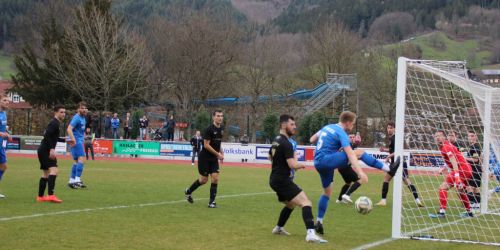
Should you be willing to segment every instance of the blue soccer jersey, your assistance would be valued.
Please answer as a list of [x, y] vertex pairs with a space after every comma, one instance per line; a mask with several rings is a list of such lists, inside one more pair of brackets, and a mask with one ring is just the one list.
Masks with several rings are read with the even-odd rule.
[[[7, 122], [7, 116], [5, 111], [0, 111], [0, 132], [6, 132]], [[0, 137], [0, 147], [5, 147], [4, 142], [5, 141], [6, 143], [6, 140], [4, 138]]]
[[86, 123], [86, 119], [78, 114], [76, 114], [72, 119], [70, 123], [70, 124], [72, 127], [73, 134], [75, 138], [77, 144], [82, 144], [84, 140], [84, 134]]
[[348, 136], [344, 129], [338, 124], [331, 124], [322, 128], [319, 133], [318, 143], [317, 143], [315, 155], [315, 160], [324, 157], [325, 155], [332, 154], [337, 152], [341, 149], [345, 147], [350, 146], [350, 141]]

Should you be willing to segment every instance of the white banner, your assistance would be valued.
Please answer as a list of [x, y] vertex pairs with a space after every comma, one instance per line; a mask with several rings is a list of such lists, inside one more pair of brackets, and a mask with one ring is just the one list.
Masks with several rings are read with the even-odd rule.
[[233, 143], [222, 143], [222, 148], [224, 152], [224, 158], [230, 160], [232, 159], [240, 161], [243, 159], [247, 161], [251, 161], [255, 160], [256, 152], [256, 146], [254, 145], [245, 145]]
[[55, 149], [55, 152], [58, 153], [66, 153], [67, 151], [67, 143], [65, 142], [57, 142]]

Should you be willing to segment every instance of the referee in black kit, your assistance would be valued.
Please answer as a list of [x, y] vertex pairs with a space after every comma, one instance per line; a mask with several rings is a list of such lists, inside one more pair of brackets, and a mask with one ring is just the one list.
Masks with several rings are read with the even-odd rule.
[[[40, 164], [40, 168], [42, 171], [42, 176], [39, 182], [39, 190], [37, 200], [39, 202], [43, 202], [47, 201], [57, 203], [63, 202], [54, 195], [55, 182], [58, 172], [57, 165], [57, 161], [55, 153], [55, 149], [57, 142], [65, 142], [65, 139], [59, 138], [60, 132], [60, 123], [65, 117], [65, 108], [61, 105], [56, 105], [53, 110], [54, 112], [54, 117], [48, 125], [44, 133], [44, 137], [37, 151], [38, 157]], [[44, 196], [45, 190], [48, 185], [48, 196]], [[71, 144], [75, 142], [67, 142]]]
[[191, 186], [185, 190], [185, 197], [189, 203], [193, 203], [192, 193], [200, 186], [207, 183], [209, 174], [211, 178], [210, 197], [208, 205], [209, 208], [216, 208], [217, 206], [215, 200], [217, 191], [219, 175], [219, 160], [222, 162], [224, 158], [224, 154], [221, 145], [224, 128], [222, 124], [223, 118], [223, 112], [220, 110], [215, 110], [212, 115], [213, 123], [203, 131], [203, 148], [199, 155], [198, 164], [199, 179], [195, 180]]

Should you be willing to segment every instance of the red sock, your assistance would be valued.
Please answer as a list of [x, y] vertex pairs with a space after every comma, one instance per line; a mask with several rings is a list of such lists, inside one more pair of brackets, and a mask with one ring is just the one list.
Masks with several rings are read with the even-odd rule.
[[447, 199], [448, 191], [444, 189], [440, 189], [439, 191], [439, 195], [440, 207], [442, 209], [446, 209], [447, 205]]
[[463, 204], [467, 211], [470, 211], [470, 203], [469, 199], [467, 195], [464, 191], [458, 191], [459, 193], [460, 198]]

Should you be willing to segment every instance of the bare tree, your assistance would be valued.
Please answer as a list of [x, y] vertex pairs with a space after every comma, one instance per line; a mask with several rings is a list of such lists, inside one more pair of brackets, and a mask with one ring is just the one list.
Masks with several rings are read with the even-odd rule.
[[307, 58], [309, 62], [309, 67], [307, 67], [303, 76], [304, 79], [311, 80], [317, 83], [326, 82], [326, 73], [352, 73], [355, 68], [356, 62], [361, 50], [361, 40], [357, 34], [349, 30], [343, 23], [330, 19], [320, 24], [314, 29], [306, 43], [307, 45]]
[[390, 42], [399, 41], [410, 34], [416, 31], [416, 25], [413, 17], [410, 13], [404, 12], [392, 12], [383, 15], [379, 17], [374, 21], [370, 27], [369, 34], [370, 38], [380, 42]]
[[240, 30], [230, 21], [221, 17], [217, 20], [202, 12], [197, 15], [188, 12], [176, 22], [163, 20], [157, 17], [149, 26], [150, 47], [157, 47], [153, 57], [157, 68], [158, 78], [162, 83], [162, 91], [174, 100], [182, 116], [186, 117], [199, 107], [201, 103], [211, 97], [223, 94], [229, 94], [228, 90], [232, 90], [231, 77], [234, 73], [231, 68], [238, 55], [238, 44], [240, 40]]
[[255, 139], [254, 134], [262, 116], [262, 102], [259, 97], [266, 95], [270, 97], [273, 87], [284, 73], [286, 65], [282, 56], [286, 53], [280, 47], [281, 43], [276, 38], [277, 34], [271, 34], [261, 35], [255, 28], [250, 34], [250, 42], [244, 45], [243, 53], [241, 62], [242, 64], [238, 70], [238, 76], [240, 80], [240, 94], [250, 98], [249, 108], [250, 122], [250, 130], [252, 134], [251, 139], [253, 143]]
[[385, 56], [379, 47], [366, 52], [364, 58], [358, 62], [358, 82], [360, 91], [361, 109], [364, 117], [375, 118], [382, 118], [384, 123], [394, 119], [396, 103], [396, 74], [397, 72], [395, 60], [390, 59]]
[[76, 12], [76, 18], [73, 25], [67, 28], [59, 52], [54, 56], [58, 59], [54, 72], [60, 82], [78, 95], [83, 100], [87, 101], [92, 108], [107, 110], [112, 108], [119, 109], [142, 100], [144, 92], [147, 87], [146, 78], [150, 71], [150, 62], [144, 41], [139, 36], [132, 33], [121, 24], [110, 12], [110, 7], [96, 6], [89, 2], [83, 7], [79, 7]]

